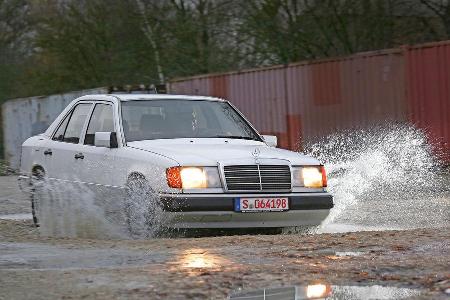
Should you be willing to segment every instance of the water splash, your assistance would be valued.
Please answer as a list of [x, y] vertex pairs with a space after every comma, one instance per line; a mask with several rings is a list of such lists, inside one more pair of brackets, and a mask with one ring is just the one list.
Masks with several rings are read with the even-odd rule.
[[161, 200], [159, 195], [153, 190], [145, 179], [141, 178], [136, 178], [130, 182], [127, 191], [126, 189], [125, 208], [126, 220], [129, 234], [134, 238], [150, 238], [165, 235], [170, 231], [167, 226], [171, 219], [169, 214], [165, 213], [161, 205]]
[[[171, 220], [170, 216], [164, 213], [159, 195], [149, 187], [154, 186], [158, 191], [158, 174], [164, 174], [161, 170], [153, 169], [147, 171], [149, 178], [139, 177], [129, 183], [124, 187], [107, 186], [98, 184], [87, 184], [69, 174], [63, 174], [63, 178], [68, 178], [72, 180], [57, 180], [44, 177], [34, 177], [31, 195], [36, 199], [37, 209], [41, 235], [48, 236], [71, 237], [106, 238], [150, 238], [173, 232], [167, 228]], [[108, 169], [103, 161], [88, 168], [95, 168]], [[153, 180], [151, 184], [147, 180]]]
[[[119, 206], [115, 209], [110, 206], [114, 203], [113, 198], [97, 197], [91, 188], [82, 184], [70, 183], [65, 181], [49, 180], [48, 179], [35, 183], [32, 192], [34, 199], [36, 215], [40, 226], [39, 231], [42, 236], [69, 237], [96, 238], [122, 238], [126, 236], [126, 233], [122, 226], [123, 222]], [[110, 199], [113, 201], [106, 201]]]
[[435, 155], [432, 147], [427, 141], [426, 135], [421, 131], [409, 125], [392, 124], [363, 130], [347, 131], [331, 135], [319, 142], [308, 147], [306, 152], [322, 161], [325, 165], [329, 179], [329, 191], [333, 194], [335, 205], [329, 216], [322, 225], [319, 231], [332, 232], [339, 227], [344, 229], [350, 227], [357, 230], [392, 229], [399, 229], [438, 226], [445, 226], [450, 220], [449, 214], [450, 202], [448, 183], [448, 178], [444, 176], [439, 161]]
[[[308, 147], [307, 153], [324, 162], [329, 176], [329, 190], [334, 196], [335, 207], [320, 228], [319, 232], [353, 231], [366, 230], [401, 229], [423, 227], [447, 226], [450, 222], [450, 192], [449, 188], [450, 176], [445, 176], [424, 133], [410, 126], [397, 124], [363, 130], [342, 132], [326, 137], [320, 142]], [[134, 193], [127, 195], [125, 189], [114, 190], [106, 186], [98, 195], [89, 186], [73, 185], [63, 182], [44, 182], [36, 192], [41, 198], [41, 234], [55, 236], [141, 238], [149, 238], [162, 235], [167, 236], [167, 224], [171, 221], [161, 208], [159, 196], [146, 188], [137, 189]], [[153, 170], [155, 177], [163, 171]]]

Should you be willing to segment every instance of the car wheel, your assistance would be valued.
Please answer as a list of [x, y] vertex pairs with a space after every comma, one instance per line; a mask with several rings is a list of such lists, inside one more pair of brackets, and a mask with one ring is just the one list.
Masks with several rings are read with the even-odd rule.
[[156, 194], [150, 186], [148, 182], [142, 174], [131, 175], [127, 182], [126, 189], [125, 211], [126, 223], [129, 233], [133, 238], [146, 237], [151, 237], [157, 234], [158, 230], [158, 203]]
[[36, 227], [40, 227], [40, 207], [39, 190], [42, 186], [44, 182], [45, 178], [45, 173], [43, 169], [42, 168], [38, 168], [33, 171], [31, 179], [31, 192], [30, 196], [32, 213], [33, 222]]

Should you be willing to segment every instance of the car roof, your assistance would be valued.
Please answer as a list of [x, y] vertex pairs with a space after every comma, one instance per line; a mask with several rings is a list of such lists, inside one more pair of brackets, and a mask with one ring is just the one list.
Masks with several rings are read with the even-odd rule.
[[205, 96], [187, 95], [182, 95], [160, 94], [109, 94], [103, 96], [111, 96], [115, 97], [121, 101], [125, 101], [148, 100], [196, 100], [217, 101], [226, 101], [220, 98], [214, 97]]

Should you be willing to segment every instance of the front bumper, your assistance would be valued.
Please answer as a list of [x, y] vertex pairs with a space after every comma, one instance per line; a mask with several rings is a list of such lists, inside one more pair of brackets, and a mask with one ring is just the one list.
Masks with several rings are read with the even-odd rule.
[[[196, 194], [188, 195], [184, 194], [174, 195], [161, 195], [161, 202], [169, 220], [170, 218], [169, 226], [176, 228], [246, 228], [269, 227], [312, 226], [318, 226], [328, 215], [330, 210], [333, 206], [333, 200], [331, 195], [327, 193], [304, 193], [292, 194], [247, 194], [243, 195], [233, 194], [220, 195], [214, 194]], [[290, 210], [281, 212], [242, 213], [234, 211], [234, 199], [240, 197], [288, 197]]]

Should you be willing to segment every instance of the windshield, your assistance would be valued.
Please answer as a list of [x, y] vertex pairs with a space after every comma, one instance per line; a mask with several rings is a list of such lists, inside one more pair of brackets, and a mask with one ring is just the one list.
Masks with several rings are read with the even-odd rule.
[[122, 102], [122, 121], [125, 137], [127, 142], [143, 140], [183, 138], [229, 138], [255, 140], [261, 141], [259, 136], [239, 114], [227, 102], [194, 100], [152, 100], [144, 101], [140, 100], [136, 101]]

